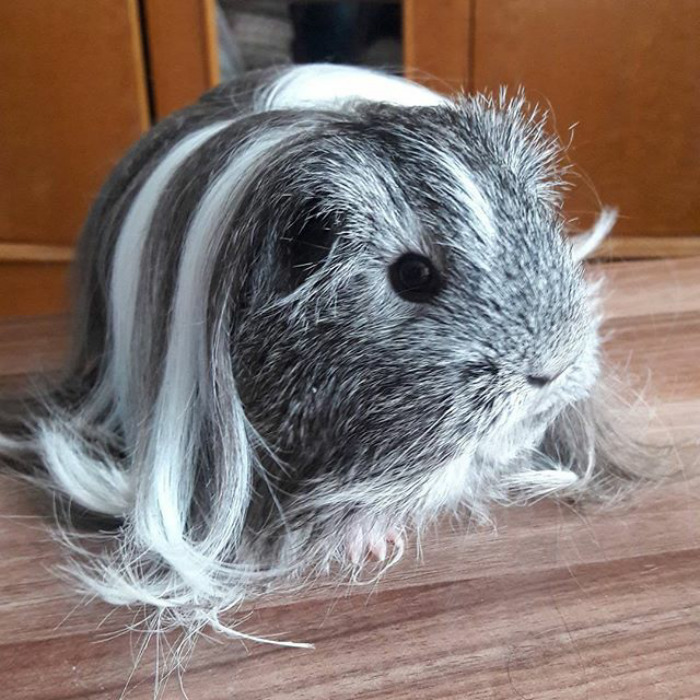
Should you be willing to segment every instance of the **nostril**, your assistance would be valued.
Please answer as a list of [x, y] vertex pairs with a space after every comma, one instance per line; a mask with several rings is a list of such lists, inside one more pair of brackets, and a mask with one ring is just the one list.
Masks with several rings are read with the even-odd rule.
[[529, 384], [534, 387], [540, 388], [545, 386], [551, 382], [551, 377], [544, 375], [527, 375], [526, 379]]
[[561, 372], [551, 375], [527, 375], [526, 378], [527, 381], [531, 386], [539, 388], [543, 387], [549, 384], [558, 378], [561, 374]]

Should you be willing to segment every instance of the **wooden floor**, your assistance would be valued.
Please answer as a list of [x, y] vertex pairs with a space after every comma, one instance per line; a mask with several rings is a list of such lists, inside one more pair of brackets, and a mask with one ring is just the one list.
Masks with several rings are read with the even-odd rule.
[[[423, 542], [423, 562], [410, 555], [377, 585], [342, 589], [320, 586], [295, 600], [270, 600], [252, 610], [243, 630], [316, 643], [316, 650], [295, 650], [229, 641], [201, 641], [182, 684], [190, 700], [227, 699], [337, 700], [363, 698], [570, 699], [700, 699], [700, 475], [698, 441], [700, 434], [700, 258], [666, 262], [618, 263], [607, 267], [610, 357], [629, 371], [658, 410], [656, 435], [671, 435], [686, 466], [676, 480], [638, 493], [625, 508], [582, 515], [553, 503], [496, 512], [497, 529], [466, 533], [445, 522]], [[152, 698], [155, 651], [153, 644], [132, 674], [139, 635], [118, 633], [134, 615], [96, 602], [84, 606], [50, 570], [61, 558], [37, 511], [32, 495], [9, 481], [1, 481], [0, 498], [0, 698], [120, 698], [140, 698]], [[12, 379], [34, 368], [55, 366], [66, 335], [60, 318], [0, 325], [0, 372]], [[166, 698], [183, 697], [175, 679], [163, 691]]]

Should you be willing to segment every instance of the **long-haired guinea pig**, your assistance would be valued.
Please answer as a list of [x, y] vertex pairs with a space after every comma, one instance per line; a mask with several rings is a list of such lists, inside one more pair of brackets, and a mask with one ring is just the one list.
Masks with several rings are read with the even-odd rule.
[[[562, 212], [561, 147], [522, 98], [444, 97], [405, 80], [359, 69], [313, 65], [251, 75], [206, 94], [198, 103], [164, 120], [143, 137], [117, 166], [92, 208], [78, 251], [75, 349], [63, 377], [4, 420], [3, 457], [66, 504], [69, 519], [60, 524], [76, 555], [75, 572], [82, 585], [114, 604], [152, 606], [173, 621], [196, 629], [207, 623], [225, 631], [219, 615], [254, 592], [332, 569], [356, 577], [364, 567], [388, 565], [401, 555], [406, 536], [446, 509], [483, 516], [490, 501], [509, 502], [552, 494], [576, 498], [603, 491], [633, 466], [617, 455], [594, 390], [599, 376], [599, 321], [594, 292], [584, 277], [581, 259], [611, 228], [614, 216], [604, 213], [588, 237], [567, 239]], [[75, 542], [75, 515], [112, 533], [98, 549]]]

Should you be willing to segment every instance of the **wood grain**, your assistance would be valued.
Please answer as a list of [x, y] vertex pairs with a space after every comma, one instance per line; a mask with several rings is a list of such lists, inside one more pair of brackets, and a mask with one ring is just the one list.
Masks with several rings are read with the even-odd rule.
[[0, 95], [0, 316], [57, 312], [66, 310], [66, 263], [92, 201], [108, 172], [148, 125], [149, 117], [137, 0], [12, 0], [0, 3], [0, 71], [3, 80]]
[[471, 90], [471, 58], [470, 54], [473, 0], [403, 0], [404, 65], [406, 76], [423, 83], [435, 89], [447, 92]]
[[69, 268], [68, 263], [34, 262], [5, 262], [0, 264], [0, 317], [13, 317], [30, 315], [64, 313], [69, 306], [69, 290], [68, 286]]
[[57, 246], [15, 243], [0, 243], [0, 262], [37, 262], [64, 263], [71, 262], [74, 257], [74, 248], [66, 246]]
[[653, 257], [673, 255], [697, 255], [700, 232], [700, 146], [700, 93], [696, 86], [700, 70], [700, 3], [695, 0], [456, 0], [449, 1], [410, 0], [404, 1], [405, 59], [408, 75], [448, 92], [464, 87], [470, 91], [496, 90], [505, 85], [513, 92], [522, 86], [531, 100], [551, 109], [555, 118], [554, 127], [566, 144], [574, 137], [567, 158], [575, 165], [574, 188], [565, 211], [581, 227], [587, 227], [602, 204], [619, 207], [621, 216], [605, 252], [615, 257]]
[[634, 235], [620, 236], [612, 235], [595, 251], [594, 256], [598, 259], [639, 259], [677, 257], [694, 257], [700, 255], [700, 234], [692, 236], [642, 236]]
[[92, 199], [111, 167], [147, 126], [149, 118], [140, 43], [140, 28], [134, 0], [24, 0], [0, 3], [0, 68], [3, 78], [0, 107], [0, 241], [59, 245], [71, 245], [79, 232]]
[[[622, 263], [593, 267], [591, 274], [605, 276], [610, 358], [643, 387], [651, 383], [661, 434], [672, 436], [686, 471], [667, 483], [639, 491], [628, 504], [609, 510], [578, 513], [552, 503], [495, 512], [497, 529], [472, 529], [444, 521], [423, 541], [421, 562], [409, 555], [377, 585], [343, 588], [323, 583], [294, 598], [270, 598], [248, 608], [245, 631], [316, 643], [315, 652], [202, 640], [195, 652], [182, 686], [196, 700], [260, 699], [327, 700], [437, 698], [571, 700], [598, 698], [613, 700], [700, 698], [700, 429], [700, 258], [683, 260]], [[4, 478], [0, 492], [0, 680], [3, 698], [22, 700], [119, 698], [129, 680], [140, 641], [136, 634], [118, 634], [137, 614], [95, 602], [85, 605], [48, 570], [61, 560], [57, 546], [47, 534], [37, 499], [28, 489]], [[48, 318], [0, 323], [0, 372], [13, 380], [36, 367], [55, 368], [66, 343], [66, 319]], [[155, 646], [152, 642], [131, 678], [126, 699], [152, 698]], [[177, 682], [167, 684], [163, 698], [182, 698]]]
[[160, 119], [172, 112], [193, 102], [204, 92], [215, 85], [219, 80], [215, 10], [215, 0], [144, 0], [146, 35], [150, 80], [153, 97], [153, 105], [156, 119]]

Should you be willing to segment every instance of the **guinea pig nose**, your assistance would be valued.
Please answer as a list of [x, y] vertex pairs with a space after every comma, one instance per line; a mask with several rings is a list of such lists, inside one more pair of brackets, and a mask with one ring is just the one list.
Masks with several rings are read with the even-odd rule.
[[529, 384], [534, 387], [540, 388], [545, 386], [556, 380], [562, 373], [561, 371], [554, 374], [542, 375], [535, 375], [531, 374], [526, 376], [526, 379]]

